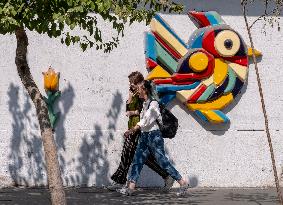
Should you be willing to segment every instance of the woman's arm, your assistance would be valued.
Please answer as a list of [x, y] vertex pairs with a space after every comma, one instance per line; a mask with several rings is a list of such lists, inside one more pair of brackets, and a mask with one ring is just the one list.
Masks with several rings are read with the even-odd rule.
[[137, 131], [142, 128], [150, 125], [157, 120], [160, 115], [159, 103], [156, 101], [152, 101], [149, 106], [149, 107], [146, 111], [144, 115], [137, 124], [136, 126], [128, 130], [124, 133], [124, 136], [127, 137], [133, 134]]
[[151, 101], [149, 107], [146, 111], [145, 113], [137, 124], [140, 128], [146, 127], [150, 125], [157, 120], [160, 115], [159, 103], [158, 102], [154, 100], [155, 101]]
[[124, 133], [124, 137], [128, 137], [133, 134], [137, 132], [140, 128], [137, 124], [136, 126], [128, 130]]
[[126, 102], [126, 104], [130, 104], [132, 101], [132, 99], [134, 95], [132, 91], [130, 90], [129, 89], [129, 94], [128, 98]]
[[136, 116], [140, 114], [138, 110], [134, 110], [136, 111], [128, 111], [126, 112], [126, 116], [131, 117], [129, 116], [134, 116], [135, 115]]

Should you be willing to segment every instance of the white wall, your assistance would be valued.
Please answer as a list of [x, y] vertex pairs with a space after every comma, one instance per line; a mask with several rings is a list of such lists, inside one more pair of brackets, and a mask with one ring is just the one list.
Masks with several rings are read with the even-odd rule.
[[[138, 70], [146, 74], [144, 55], [144, 32], [149, 28], [142, 24], [134, 24], [125, 30], [125, 36], [118, 47], [108, 54], [92, 49], [82, 53], [78, 46], [67, 47], [61, 44], [59, 39], [51, 39], [44, 35], [39, 35], [33, 32], [28, 32], [29, 42], [29, 64], [35, 80], [43, 93], [42, 73], [50, 65], [61, 72], [60, 88], [62, 95], [58, 103], [58, 109], [61, 113], [61, 117], [56, 129], [56, 139], [64, 182], [65, 186], [82, 185], [100, 185], [109, 183], [111, 175], [118, 166], [122, 145], [122, 134], [127, 126], [127, 118], [125, 114], [125, 101], [127, 97], [127, 77], [130, 72]], [[263, 113], [261, 107], [254, 66], [250, 65], [248, 83], [242, 94], [226, 112], [232, 123], [222, 126], [204, 126], [182, 106], [176, 102], [169, 105], [175, 115], [179, 118], [180, 128], [176, 137], [172, 140], [166, 140], [166, 148], [168, 155], [182, 175], [191, 177], [193, 185], [204, 187], [238, 187], [273, 186], [274, 182], [268, 144], [265, 132]], [[41, 140], [34, 107], [21, 85], [14, 62], [16, 44], [15, 36], [6, 35], [0, 37], [0, 68], [1, 72], [0, 87], [0, 186], [8, 186], [17, 184], [30, 186], [46, 184], [46, 175]], [[265, 35], [262, 31], [263, 23], [259, 22], [254, 26], [253, 33], [256, 48], [262, 51], [263, 57], [259, 65], [278, 170], [281, 178], [283, 166], [283, 118], [281, 114], [282, 106], [282, 71], [283, 55], [280, 51], [283, 45], [283, 33], [269, 27]], [[240, 7], [235, 1], [227, 2], [220, 1], [214, 4], [203, 1], [188, 1], [186, 9], [215, 10], [223, 14], [223, 19], [237, 31], [241, 33], [246, 42], [248, 42]], [[183, 39], [187, 40], [195, 27], [185, 13], [178, 15], [162, 15]], [[140, 179], [140, 185], [153, 186], [162, 185], [162, 179], [146, 167]], [[255, 8], [248, 20], [252, 21], [257, 14]], [[105, 29], [106, 36], [110, 36], [112, 31]]]

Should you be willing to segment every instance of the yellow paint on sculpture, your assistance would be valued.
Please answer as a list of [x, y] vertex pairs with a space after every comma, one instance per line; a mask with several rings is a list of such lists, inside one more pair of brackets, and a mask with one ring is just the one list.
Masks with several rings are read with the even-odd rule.
[[[255, 49], [254, 50], [256, 58], [257, 57], [262, 56], [262, 53], [259, 51]], [[248, 56], [251, 57], [252, 55], [252, 48], [248, 46]]]
[[188, 103], [187, 106], [190, 110], [220, 110], [224, 108], [230, 103], [232, 102], [233, 98], [232, 92], [227, 95], [221, 96], [221, 97], [211, 102], [203, 103]]
[[227, 76], [228, 70], [228, 66], [223, 59], [217, 58], [215, 60], [215, 65], [213, 77], [214, 78], [214, 82], [217, 86], [221, 85], [223, 81], [224, 81]]
[[202, 114], [204, 114], [207, 119], [211, 122], [216, 123], [223, 123], [224, 121], [220, 116], [219, 118], [219, 114], [218, 116], [214, 111], [210, 110], [201, 110]]
[[46, 91], [57, 91], [59, 87], [59, 71], [57, 74], [53, 68], [49, 67], [48, 71], [46, 72], [42, 72], [42, 73], [44, 76], [44, 87]]
[[189, 59], [189, 65], [192, 70], [196, 72], [200, 72], [205, 70], [207, 68], [209, 59], [208, 59], [207, 55], [206, 55], [202, 52], [197, 52], [193, 54], [192, 54], [190, 58]]
[[164, 69], [160, 66], [159, 65], [155, 67], [148, 75], [146, 79], [149, 80], [164, 78], [168, 78], [172, 76]]
[[188, 52], [187, 48], [182, 45], [165, 27], [155, 19], [152, 19], [151, 24], [150, 22], [151, 30], [159, 35], [164, 41], [170, 45], [170, 47], [180, 54], [182, 56], [183, 56]]

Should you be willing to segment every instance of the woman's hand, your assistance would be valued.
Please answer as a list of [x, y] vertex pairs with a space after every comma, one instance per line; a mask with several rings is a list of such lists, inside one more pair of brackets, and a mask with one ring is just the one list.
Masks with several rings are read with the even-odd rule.
[[127, 111], [126, 114], [127, 117], [130, 117], [132, 115], [132, 111]]
[[132, 99], [132, 98], [134, 94], [131, 90], [129, 90], [129, 94], [127, 102], [128, 104], [131, 103]]
[[135, 134], [140, 128], [137, 124], [136, 126], [128, 130], [124, 133], [124, 137], [126, 138], [130, 136], [131, 135]]
[[130, 117], [131, 116], [135, 115], [139, 115], [139, 111], [137, 110], [133, 111], [128, 111], [126, 112], [126, 116]]
[[128, 130], [124, 133], [124, 138], [126, 138], [133, 134], [133, 133], [132, 129]]

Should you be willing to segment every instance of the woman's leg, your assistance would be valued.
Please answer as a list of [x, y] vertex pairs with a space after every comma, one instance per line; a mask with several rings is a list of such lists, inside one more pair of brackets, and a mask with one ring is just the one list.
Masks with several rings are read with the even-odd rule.
[[164, 140], [161, 135], [161, 132], [159, 131], [155, 131], [149, 138], [149, 145], [150, 149], [154, 155], [157, 162], [160, 166], [161, 167], [168, 172], [171, 177], [177, 181], [180, 185], [181, 189], [179, 192], [179, 194], [183, 194], [187, 188], [188, 186], [188, 182], [185, 180], [183, 178], [175, 168], [170, 162], [168, 158], [166, 157], [165, 153], [164, 144]]
[[161, 133], [158, 129], [158, 131], [152, 131], [149, 137], [149, 146], [150, 150], [153, 154], [157, 162], [162, 169], [166, 170], [166, 171], [172, 178], [181, 183], [183, 183], [183, 181], [182, 177], [179, 173], [170, 162], [166, 156], [165, 154], [164, 147], [164, 140], [161, 135]]
[[133, 160], [131, 172], [128, 181], [130, 182], [129, 187], [130, 188], [134, 188], [137, 181], [139, 177], [145, 161], [148, 157], [149, 153], [148, 142], [148, 134], [146, 133], [142, 133], [140, 137], [138, 146], [137, 147], [135, 155]]
[[153, 154], [150, 153], [147, 160], [146, 159], [145, 165], [146, 165], [151, 169], [154, 171], [164, 179], [165, 179], [170, 175], [165, 171], [167, 170], [162, 169], [158, 164], [155, 159]]
[[111, 179], [115, 182], [119, 184], [125, 184], [127, 180], [127, 174], [130, 166], [133, 160], [133, 159], [136, 149], [138, 142], [138, 140], [140, 133], [137, 133], [137, 134], [127, 137], [124, 142], [121, 158], [121, 161], [118, 168], [115, 173], [111, 176]]

